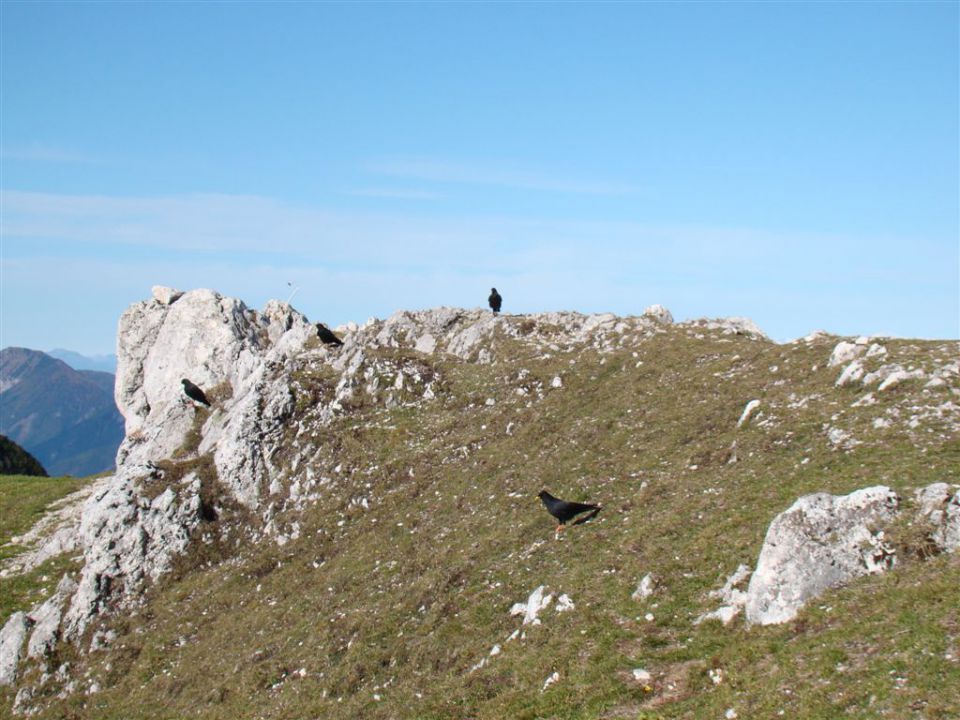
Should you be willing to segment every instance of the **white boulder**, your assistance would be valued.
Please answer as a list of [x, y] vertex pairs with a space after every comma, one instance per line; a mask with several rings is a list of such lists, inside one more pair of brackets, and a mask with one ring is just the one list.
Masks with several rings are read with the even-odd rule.
[[851, 362], [865, 353], [867, 349], [861, 344], [842, 341], [835, 346], [827, 363], [828, 367], [831, 367]]
[[874, 486], [841, 497], [822, 493], [801, 497], [787, 510], [776, 517], [770, 525], [754, 572], [747, 590], [746, 617], [750, 624], [779, 624], [793, 619], [806, 602], [831, 588], [842, 585], [859, 576], [881, 572], [891, 567], [894, 561], [893, 551], [883, 542], [883, 531], [876, 529], [893, 518], [899, 505], [899, 497], [886, 486]]
[[652, 319], [661, 324], [673, 324], [674, 319], [670, 311], [665, 307], [659, 304], [655, 304], [646, 308], [643, 315]]
[[897, 386], [906, 381], [913, 379], [922, 379], [926, 376], [922, 370], [918, 369], [912, 371], [900, 370], [894, 372], [889, 375], [882, 381], [878, 387], [878, 391], [882, 392]]
[[843, 387], [855, 383], [863, 378], [865, 372], [865, 368], [860, 360], [854, 360], [845, 367], [834, 384], [838, 387]]
[[631, 598], [636, 601], [642, 601], [652, 596], [656, 590], [657, 581], [656, 577], [651, 573], [647, 573], [641, 580], [636, 589], [632, 594]]

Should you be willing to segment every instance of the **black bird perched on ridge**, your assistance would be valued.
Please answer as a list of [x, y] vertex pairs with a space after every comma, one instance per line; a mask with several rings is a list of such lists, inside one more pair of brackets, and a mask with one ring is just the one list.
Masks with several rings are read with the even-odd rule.
[[209, 407], [211, 404], [204, 393], [202, 389], [193, 383], [188, 379], [182, 379], [183, 390], [188, 397], [197, 402]]
[[343, 342], [326, 326], [322, 323], [317, 323], [317, 333], [320, 340], [325, 344], [338, 346], [342, 346]]
[[502, 303], [502, 298], [496, 289], [492, 287], [490, 296], [488, 298], [488, 303], [494, 314], [499, 313]]
[[538, 495], [550, 514], [558, 520], [558, 525], [556, 531], [558, 535], [564, 529], [565, 523], [582, 513], [592, 511], [592, 515], [583, 518], [575, 524], [591, 519], [601, 510], [601, 506], [597, 505], [564, 501], [549, 494], [546, 490], [542, 490]]

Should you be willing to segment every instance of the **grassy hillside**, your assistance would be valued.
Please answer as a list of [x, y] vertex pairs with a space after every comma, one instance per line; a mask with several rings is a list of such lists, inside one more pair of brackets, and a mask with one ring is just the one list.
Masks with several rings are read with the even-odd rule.
[[[769, 521], [801, 495], [819, 490], [839, 494], [882, 482], [909, 498], [912, 488], [937, 481], [960, 482], [956, 376], [939, 388], [912, 379], [882, 393], [859, 386], [835, 388], [841, 367], [825, 367], [836, 337], [781, 346], [706, 329], [674, 327], [607, 353], [579, 347], [542, 352], [503, 335], [494, 340], [495, 363], [480, 366], [402, 350], [376, 351], [390, 367], [415, 365], [438, 379], [437, 399], [387, 409], [368, 399], [326, 427], [317, 422], [317, 401], [332, 396], [331, 373], [317, 358], [306, 358], [291, 378], [299, 413], [286, 442], [289, 457], [272, 459], [319, 498], [280, 517], [285, 544], [265, 540], [230, 552], [203, 545], [149, 593], [141, 610], [108, 623], [118, 636], [109, 650], [88, 653], [62, 647], [50, 669], [68, 661], [80, 692], [59, 700], [51, 683], [44, 718], [697, 718], [722, 718], [732, 710], [741, 718], [954, 718], [960, 716], [960, 555], [924, 558], [914, 528], [898, 527], [899, 567], [823, 597], [785, 626], [761, 627], [693, 621], [720, 604], [710, 596], [741, 563], [754, 567]], [[884, 362], [933, 371], [956, 359], [957, 343], [887, 341]], [[601, 515], [554, 538], [554, 524], [535, 496], [542, 487], [565, 499], [603, 503]], [[572, 599], [575, 608], [557, 613], [556, 600], [540, 614], [541, 625], [524, 625], [509, 610], [539, 586]], [[647, 572], [660, 579], [655, 595], [640, 602], [630, 597]], [[839, 427], [857, 443], [844, 450], [829, 440], [828, 430]], [[761, 407], [741, 429], [736, 424], [747, 402], [757, 398]], [[643, 668], [651, 679], [637, 681], [632, 670]]]
[[[17, 555], [24, 549], [15, 539], [31, 528], [53, 504], [84, 486], [89, 480], [69, 477], [60, 478], [14, 475], [0, 475], [0, 563]], [[0, 596], [0, 628], [12, 612], [29, 608], [49, 595], [64, 572], [70, 572], [77, 568], [76, 560], [68, 557], [52, 558], [30, 573], [2, 578]]]

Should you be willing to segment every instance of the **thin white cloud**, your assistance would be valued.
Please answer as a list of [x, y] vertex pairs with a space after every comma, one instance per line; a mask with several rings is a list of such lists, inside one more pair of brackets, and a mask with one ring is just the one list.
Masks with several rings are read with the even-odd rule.
[[54, 163], [92, 163], [99, 162], [99, 159], [90, 155], [45, 144], [36, 142], [23, 145], [3, 146], [0, 150], [0, 158], [7, 160], [15, 160]]
[[554, 193], [603, 196], [616, 196], [631, 195], [643, 192], [640, 186], [629, 184], [605, 182], [587, 178], [568, 178], [558, 174], [519, 168], [461, 164], [424, 158], [383, 160], [370, 163], [366, 169], [376, 174], [391, 177], [446, 184], [480, 185]]
[[345, 193], [350, 196], [361, 197], [404, 200], [435, 200], [442, 196], [438, 193], [424, 190], [406, 189], [383, 187], [369, 187], [348, 191]]
[[64, 195], [10, 190], [0, 192], [0, 230], [7, 239], [29, 239], [39, 249], [45, 241], [86, 245], [91, 251], [108, 246], [208, 253], [286, 255], [326, 265], [407, 268], [477, 268], [499, 273], [518, 272], [528, 268], [570, 267], [600, 276], [640, 266], [646, 272], [697, 274], [734, 266], [739, 272], [773, 256], [783, 255], [786, 239], [767, 232], [686, 226], [662, 226], [625, 222], [506, 218], [493, 216], [445, 218], [413, 213], [348, 213], [287, 204], [264, 196], [190, 195], [159, 197], [127, 197]]
[[[656, 268], [660, 273], [721, 274], [737, 278], [753, 270], [770, 275], [807, 268], [818, 276], [847, 277], [870, 267], [869, 252], [876, 238], [856, 238], [690, 225], [661, 225], [641, 223], [483, 216], [440, 217], [415, 213], [342, 212], [289, 204], [271, 198], [220, 194], [131, 197], [56, 194], [0, 190], [0, 231], [7, 239], [28, 239], [41, 248], [44, 241], [85, 244], [90, 247], [121, 246], [162, 250], [291, 255], [331, 264], [425, 267], [466, 266], [503, 269], [568, 265], [599, 274], [614, 273], [631, 267]], [[882, 258], [873, 258], [873, 268], [883, 268]]]

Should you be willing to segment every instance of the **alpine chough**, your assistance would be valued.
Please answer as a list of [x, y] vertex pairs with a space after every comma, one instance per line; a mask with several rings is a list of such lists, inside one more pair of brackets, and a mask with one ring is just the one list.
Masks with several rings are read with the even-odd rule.
[[585, 512], [592, 511], [592, 515], [583, 518], [576, 523], [583, 522], [595, 516], [602, 507], [598, 505], [564, 501], [549, 494], [546, 490], [542, 490], [538, 495], [549, 513], [558, 520], [557, 534], [563, 530], [566, 522]]
[[490, 296], [488, 298], [488, 302], [491, 309], [495, 314], [499, 313], [502, 303], [502, 298], [496, 289], [492, 287]]
[[341, 340], [325, 325], [322, 323], [317, 323], [317, 334], [320, 340], [325, 344], [339, 346], [343, 344]]
[[204, 393], [202, 389], [193, 383], [188, 379], [182, 379], [183, 390], [189, 398], [208, 407], [211, 405]]

